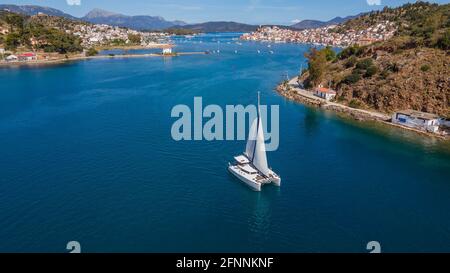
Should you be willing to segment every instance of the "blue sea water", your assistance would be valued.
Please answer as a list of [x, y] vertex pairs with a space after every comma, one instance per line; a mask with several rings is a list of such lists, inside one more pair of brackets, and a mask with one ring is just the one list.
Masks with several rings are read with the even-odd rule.
[[[288, 75], [299, 72], [308, 45], [281, 44], [247, 43], [237, 44], [232, 34], [209, 34], [191, 39], [176, 38], [176, 51], [220, 50], [220, 54], [183, 56], [170, 58], [125, 58], [81, 61], [52, 66], [11, 68], [0, 68], [0, 252], [66, 252], [67, 241], [80, 241], [83, 252], [366, 252], [367, 241], [380, 241], [383, 252], [450, 252], [450, 148], [448, 143], [378, 124], [357, 122], [317, 109], [311, 108], [286, 100], [274, 91], [275, 86]], [[262, 192], [254, 192], [227, 173], [227, 163], [244, 149], [245, 141], [173, 141], [170, 132], [174, 118], [169, 117], [172, 107], [178, 104], [193, 105], [193, 96], [203, 96], [203, 104], [254, 104], [257, 89], [262, 92], [262, 104], [280, 105], [280, 148], [268, 154], [269, 163], [282, 178], [282, 187], [266, 186]]]

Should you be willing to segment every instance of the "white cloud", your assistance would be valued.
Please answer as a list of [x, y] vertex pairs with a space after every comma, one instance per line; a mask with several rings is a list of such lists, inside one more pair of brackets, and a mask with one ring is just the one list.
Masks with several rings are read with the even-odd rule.
[[296, 24], [302, 21], [303, 20], [297, 19], [295, 19], [291, 21], [291, 23]]
[[381, 0], [366, 0], [368, 5], [372, 6], [375, 5], [381, 5]]
[[77, 6], [81, 5], [81, 0], [66, 0], [67, 4], [71, 6], [77, 5]]

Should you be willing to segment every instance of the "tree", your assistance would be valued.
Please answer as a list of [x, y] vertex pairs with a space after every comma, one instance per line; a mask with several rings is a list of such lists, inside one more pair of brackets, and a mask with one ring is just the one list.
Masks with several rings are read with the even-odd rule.
[[308, 53], [305, 54], [305, 56], [308, 60], [308, 64], [309, 76], [307, 80], [307, 86], [311, 87], [312, 84], [314, 86], [320, 84], [327, 67], [327, 54], [325, 50], [318, 50], [315, 48], [311, 48]]
[[344, 63], [346, 64], [344, 64], [346, 68], [351, 68], [355, 66], [357, 62], [357, 58], [356, 56], [352, 56]]
[[365, 58], [365, 59], [358, 61], [356, 65], [356, 68], [364, 70], [367, 70], [368, 68], [373, 66], [374, 64], [372, 59], [370, 58]]
[[95, 48], [91, 47], [93, 48], [89, 48], [86, 52], [86, 56], [94, 56], [98, 54], [98, 52]]
[[8, 50], [15, 50], [19, 45], [20, 47], [21, 36], [17, 33], [10, 33], [6, 36], [5, 43], [5, 48]]
[[355, 45], [348, 47], [343, 50], [339, 53], [337, 57], [340, 59], [346, 59], [352, 56], [358, 56], [362, 54], [363, 53], [363, 49], [359, 46], [358, 45]]
[[373, 76], [378, 72], [378, 68], [374, 65], [366, 69], [366, 71], [364, 75], [364, 77], [369, 78]]
[[334, 50], [333, 50], [331, 46], [328, 46], [323, 49], [322, 49], [325, 53], [327, 61], [334, 61], [336, 58], [336, 54]]
[[12, 13], [11, 13], [7, 15], [5, 19], [6, 23], [10, 25], [10, 32], [13, 32], [13, 27], [20, 28], [18, 29], [23, 29], [24, 23], [24, 17], [18, 14]]
[[353, 73], [349, 75], [342, 81], [347, 84], [352, 84], [357, 83], [360, 79], [361, 81], [361, 75], [357, 73]]
[[450, 50], [450, 29], [446, 29], [448, 30], [443, 34], [443, 36], [439, 38], [436, 44], [440, 49], [446, 50]]
[[137, 34], [128, 34], [128, 41], [129, 39], [130, 43], [135, 44], [140, 44], [141, 42], [141, 35]]

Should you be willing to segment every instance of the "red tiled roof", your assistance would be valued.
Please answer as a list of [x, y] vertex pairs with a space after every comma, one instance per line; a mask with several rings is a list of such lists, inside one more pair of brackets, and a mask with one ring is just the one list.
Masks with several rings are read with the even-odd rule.
[[326, 88], [320, 87], [321, 88], [317, 88], [317, 91], [324, 93], [327, 93], [336, 94], [336, 92], [334, 90]]
[[36, 56], [35, 53], [24, 53], [17, 56], [21, 57], [32, 57]]

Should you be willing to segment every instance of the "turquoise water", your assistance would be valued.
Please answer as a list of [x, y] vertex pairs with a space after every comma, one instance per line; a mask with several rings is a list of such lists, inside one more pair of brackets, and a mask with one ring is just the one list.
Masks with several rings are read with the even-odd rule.
[[[410, 132], [375, 124], [364, 124], [288, 101], [272, 90], [288, 71], [291, 76], [299, 71], [307, 45], [274, 44], [270, 55], [266, 44], [251, 43], [235, 44], [235, 35], [209, 35], [188, 41], [178, 38], [178, 51], [199, 51], [220, 49], [221, 54], [198, 55], [169, 58], [141, 58], [79, 61], [56, 66], [9, 68], [0, 69], [0, 252], [65, 252], [67, 241], [78, 240], [85, 252], [365, 252], [367, 242], [377, 240], [385, 252], [450, 252], [450, 146], [441, 141], [425, 138]], [[175, 104], [193, 105], [193, 96], [203, 96], [203, 104], [254, 104], [256, 90], [262, 91], [262, 104], [280, 104], [280, 148], [268, 154], [270, 164], [282, 177], [282, 188], [267, 186], [260, 193], [251, 191], [227, 172], [227, 163], [245, 148], [244, 141], [194, 142], [174, 142], [169, 134], [174, 119], [169, 116]]]

